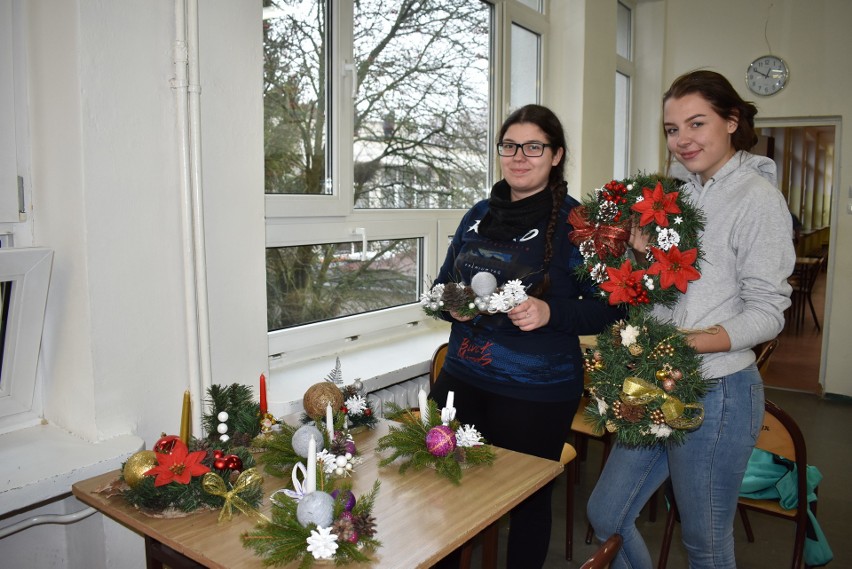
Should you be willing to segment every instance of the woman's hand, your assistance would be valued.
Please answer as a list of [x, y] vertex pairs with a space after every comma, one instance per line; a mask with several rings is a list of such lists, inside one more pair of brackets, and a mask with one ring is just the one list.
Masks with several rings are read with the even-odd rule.
[[518, 327], [523, 331], [531, 331], [546, 325], [549, 321], [550, 317], [550, 309], [547, 303], [539, 299], [531, 297], [507, 313], [512, 323]]
[[645, 256], [650, 239], [649, 235], [643, 232], [638, 223], [634, 222], [631, 226], [630, 238], [628, 239], [628, 243], [635, 252], [636, 259], [645, 259]]

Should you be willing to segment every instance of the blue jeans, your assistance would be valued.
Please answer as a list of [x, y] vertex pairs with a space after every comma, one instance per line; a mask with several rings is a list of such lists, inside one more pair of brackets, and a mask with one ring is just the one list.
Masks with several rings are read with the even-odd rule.
[[762, 381], [755, 366], [751, 365], [743, 370], [716, 380], [704, 399], [705, 419], [701, 426], [689, 434], [682, 446], [660, 445], [650, 448], [630, 448], [615, 444], [589, 501], [587, 510], [597, 538], [602, 540], [617, 532], [623, 536], [623, 546], [611, 569], [649, 569], [653, 567], [650, 553], [635, 524], [640, 511], [655, 491], [670, 477], [682, 524], [682, 538], [688, 554], [690, 569], [731, 569], [736, 567], [734, 552], [733, 525], [739, 491], [748, 460], [762, 425], [764, 413], [764, 393]]

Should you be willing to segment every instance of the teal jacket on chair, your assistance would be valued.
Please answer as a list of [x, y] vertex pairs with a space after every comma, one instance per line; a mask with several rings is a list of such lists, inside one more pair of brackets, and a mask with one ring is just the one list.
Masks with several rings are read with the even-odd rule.
[[[781, 507], [785, 509], [793, 509], [797, 507], [798, 500], [796, 484], [796, 467], [793, 462], [769, 452], [755, 448], [749, 460], [739, 495], [745, 498], [768, 500], [778, 500]], [[814, 567], [824, 566], [833, 559], [833, 553], [813, 513], [808, 509], [809, 522], [804, 549], [804, 559], [807, 566]], [[816, 501], [817, 497], [814, 491], [822, 479], [822, 475], [816, 467], [808, 465], [807, 470], [807, 479], [808, 503]]]

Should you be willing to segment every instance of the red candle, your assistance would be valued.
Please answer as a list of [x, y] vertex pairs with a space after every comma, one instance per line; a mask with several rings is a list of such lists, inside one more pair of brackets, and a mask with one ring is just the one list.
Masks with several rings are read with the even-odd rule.
[[264, 416], [267, 412], [267, 402], [266, 383], [266, 379], [264, 374], [260, 374], [260, 404], [259, 402], [260, 409], [260, 413]]

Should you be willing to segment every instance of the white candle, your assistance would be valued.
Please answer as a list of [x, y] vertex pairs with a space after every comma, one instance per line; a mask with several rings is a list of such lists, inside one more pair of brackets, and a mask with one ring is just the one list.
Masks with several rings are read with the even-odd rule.
[[449, 391], [447, 395], [446, 406], [446, 408], [451, 409], [455, 408], [454, 407], [454, 393], [453, 391]]
[[427, 399], [427, 395], [425, 391], [421, 388], [418, 393], [418, 403], [420, 412], [421, 420], [424, 425], [428, 424], [429, 420], [429, 415]]
[[326, 412], [326, 425], [329, 437], [330, 442], [334, 440], [334, 429], [333, 414], [332, 409], [330, 403], [327, 403]]
[[307, 462], [304, 489], [305, 494], [316, 491], [316, 442], [313, 435], [312, 435], [309, 442]]

